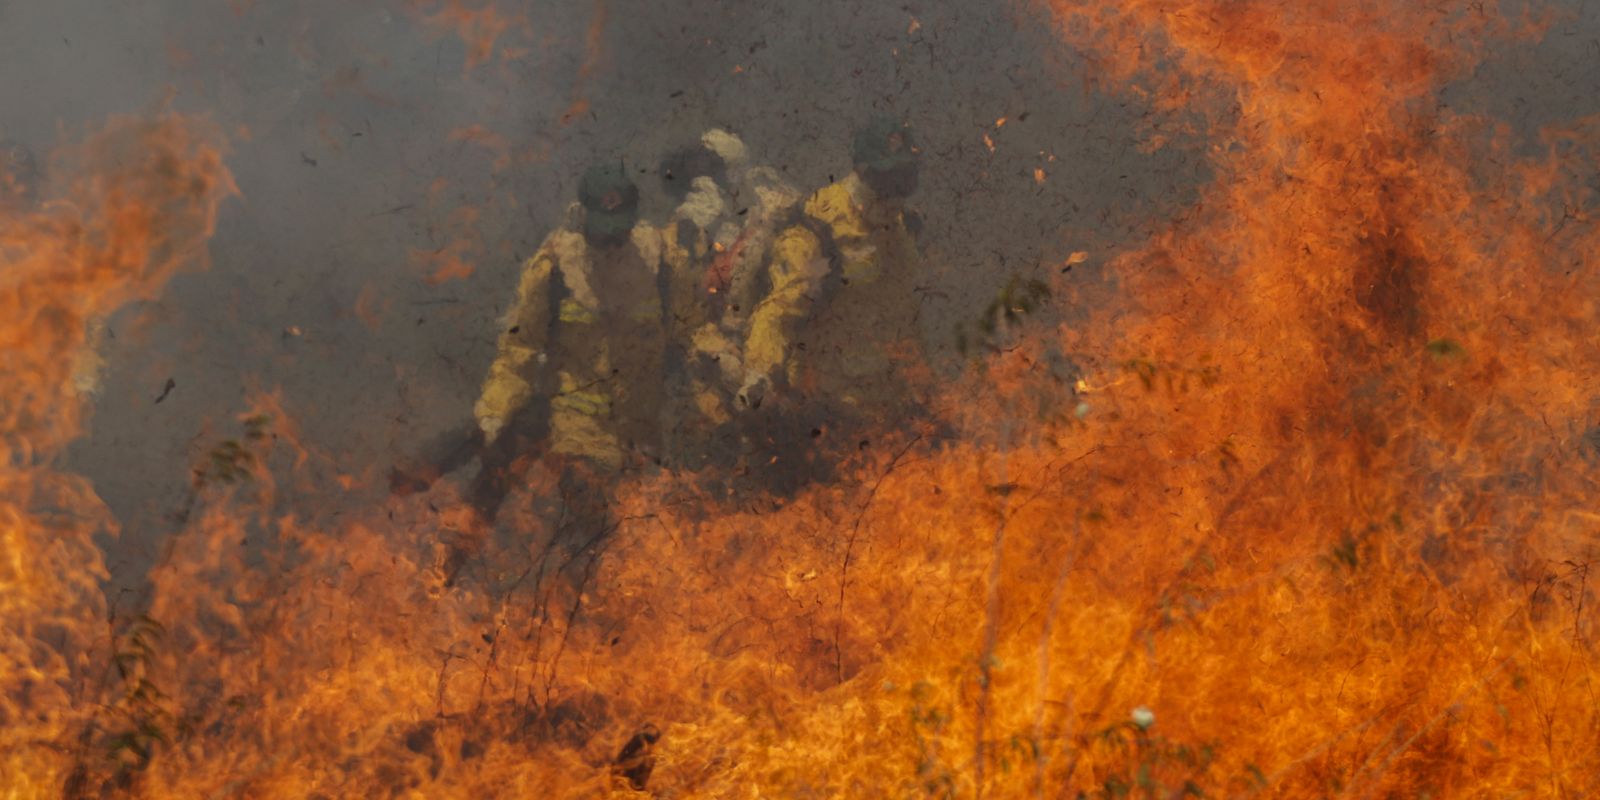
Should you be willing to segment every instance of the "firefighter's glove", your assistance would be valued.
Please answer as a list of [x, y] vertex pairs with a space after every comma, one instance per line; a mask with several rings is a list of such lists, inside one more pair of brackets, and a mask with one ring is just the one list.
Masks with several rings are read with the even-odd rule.
[[770, 381], [766, 375], [748, 375], [738, 392], [737, 397], [740, 407], [744, 409], [758, 409], [765, 400], [770, 392]]

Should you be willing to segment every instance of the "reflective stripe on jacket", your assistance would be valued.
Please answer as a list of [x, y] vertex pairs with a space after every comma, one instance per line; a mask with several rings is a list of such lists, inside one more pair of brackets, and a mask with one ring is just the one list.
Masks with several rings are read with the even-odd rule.
[[588, 457], [613, 466], [620, 461], [622, 448], [657, 449], [656, 419], [662, 388], [660, 352], [664, 344], [665, 323], [659, 279], [662, 259], [661, 233], [642, 223], [634, 228], [630, 242], [609, 249], [592, 248], [580, 233], [565, 228], [552, 233], [525, 265], [512, 306], [503, 319], [498, 347], [473, 412], [479, 422], [492, 417], [506, 423], [537, 399], [549, 402], [551, 451]]

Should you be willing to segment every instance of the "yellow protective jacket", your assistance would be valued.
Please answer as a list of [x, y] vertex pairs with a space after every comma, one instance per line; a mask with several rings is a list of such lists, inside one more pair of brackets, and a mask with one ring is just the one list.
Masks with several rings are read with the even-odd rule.
[[727, 205], [720, 188], [707, 177], [696, 178], [690, 194], [662, 230], [664, 263], [670, 274], [667, 297], [671, 339], [682, 346], [690, 342], [695, 332], [708, 324], [714, 324], [720, 319], [724, 298], [719, 295], [719, 287], [711, 274], [715, 263], [726, 249], [727, 243], [718, 239], [732, 239], [724, 230]]
[[664, 259], [671, 273], [668, 292], [672, 342], [677, 351], [682, 377], [675, 385], [677, 409], [667, 425], [685, 432], [679, 439], [698, 437], [707, 425], [718, 425], [731, 419], [734, 394], [744, 373], [741, 353], [746, 319], [758, 300], [758, 274], [764, 270], [767, 255], [781, 223], [792, 214], [799, 197], [773, 169], [756, 166], [743, 171], [736, 190], [726, 190], [707, 177], [695, 178], [690, 192], [664, 228]]
[[914, 289], [920, 257], [901, 210], [877, 200], [868, 186], [855, 174], [814, 193], [803, 205], [797, 221], [779, 232], [767, 260], [766, 290], [752, 312], [744, 352], [746, 374], [761, 375], [851, 406], [882, 406], [899, 392], [895, 375], [898, 358], [890, 349], [899, 343], [919, 343], [916, 319], [919, 298]]
[[548, 402], [549, 452], [582, 457], [612, 468], [620, 466], [629, 451], [653, 456], [659, 449], [659, 420], [663, 391], [663, 358], [666, 324], [664, 302], [663, 246], [660, 232], [644, 222], [635, 227], [629, 243], [607, 248], [593, 248], [580, 233], [566, 228], [552, 233], [526, 263], [513, 305], [503, 319], [498, 349], [474, 410], [480, 426], [490, 428], [489, 419], [505, 425], [535, 402]]

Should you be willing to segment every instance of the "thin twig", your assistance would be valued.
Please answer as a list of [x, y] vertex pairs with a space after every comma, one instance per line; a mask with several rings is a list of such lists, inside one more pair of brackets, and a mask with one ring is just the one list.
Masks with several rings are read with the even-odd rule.
[[853, 549], [864, 518], [883, 482], [898, 466], [901, 458], [924, 437], [919, 433], [896, 453], [888, 466], [872, 485], [855, 519], [848, 537], [842, 564], [834, 641], [836, 668], [839, 682], [843, 683], [845, 679], [842, 661], [842, 633], [844, 617], [845, 598], [849, 568], [852, 562]]
[[[1054, 626], [1065, 591], [1067, 579], [1075, 562], [1075, 557], [1082, 530], [1082, 511], [1074, 516], [1073, 536], [1068, 545], [1067, 555], [1054, 583], [1051, 598], [1040, 639], [1039, 654], [1039, 670], [1037, 682], [1038, 708], [1035, 715], [1034, 728], [1035, 747], [1043, 740], [1044, 733], [1043, 729], [1050, 668], [1050, 642], [1053, 637]], [[1045, 781], [1048, 758], [1041, 750], [1036, 759], [1035, 795], [1042, 800], [1045, 796]]]
[[[1001, 494], [1001, 506], [998, 523], [992, 538], [991, 555], [987, 585], [984, 643], [979, 662], [980, 691], [976, 707], [974, 758], [975, 782], [975, 798], [982, 800], [985, 784], [985, 742], [992, 682], [991, 667], [999, 636], [1000, 576], [1005, 534], [1010, 518], [1010, 493]], [[999, 485], [1008, 484], [1008, 452], [1003, 445], [999, 449]], [[1012, 433], [1011, 427], [1012, 421], [1008, 419], [1002, 428], [1001, 442], [1009, 441]]]

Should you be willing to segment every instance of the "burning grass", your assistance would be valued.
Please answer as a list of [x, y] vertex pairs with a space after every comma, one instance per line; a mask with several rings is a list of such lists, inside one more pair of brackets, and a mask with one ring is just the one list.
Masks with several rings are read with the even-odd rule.
[[[592, 796], [640, 785], [658, 797], [1587, 796], [1600, 789], [1590, 566], [1596, 557], [1598, 283], [1586, 191], [1565, 179], [1574, 150], [1518, 161], [1501, 126], [1430, 106], [1430, 95], [1500, 37], [1526, 34], [1476, 6], [1311, 2], [1055, 3], [1062, 36], [1094, 55], [1105, 75], [1208, 139], [1216, 178], [1199, 207], [1161, 236], [1113, 256], [1106, 287], [1057, 286], [1051, 295], [1095, 307], [1086, 324], [1057, 328], [1020, 314], [984, 329], [1002, 338], [942, 400], [952, 441], [888, 431], [845, 461], [839, 481], [760, 508], [703, 496], [679, 475], [625, 485], [602, 560], [572, 562], [531, 508], [554, 479], [536, 472], [511, 521], [520, 535], [490, 544], [467, 581], [447, 587], [435, 567], [456, 487], [445, 485], [329, 531], [271, 512], [275, 492], [312, 492], [289, 465], [306, 461], [281, 409], [244, 415], [224, 480], [209, 480], [164, 565], [146, 618], [106, 638], [89, 526], [43, 509], [97, 507], [84, 483], [12, 456], [5, 512], [6, 757], [0, 779], [19, 796], [51, 796], [66, 778], [138, 797]], [[26, 399], [5, 417], [13, 453], [50, 451], [75, 432], [77, 413], [53, 368], [89, 312], [60, 301], [62, 320], [9, 395]], [[177, 161], [130, 184], [181, 209], [208, 209], [225, 178], [213, 160]], [[31, 293], [83, 265], [112, 264], [96, 285], [149, 288], [158, 276], [110, 246], [63, 252], [57, 268], [19, 285]], [[89, 229], [124, 230], [111, 179]], [[281, 447], [300, 454], [270, 470]]]
[[[109, 642], [99, 581], [107, 576], [92, 534], [115, 528], [87, 481], [55, 468], [57, 454], [82, 429], [85, 404], [74, 381], [74, 368], [95, 324], [129, 301], [154, 296], [179, 268], [196, 263], [213, 226], [218, 202], [234, 190], [213, 135], [198, 122], [168, 115], [152, 121], [117, 120], [59, 159], [66, 173], [84, 176], [42, 207], [0, 217], [0, 446], [0, 536], [6, 556], [0, 564], [0, 782], [11, 796], [46, 797], [59, 794], [73, 759], [108, 693], [103, 677], [124, 651]], [[143, 657], [151, 639], [132, 632], [122, 643]]]

